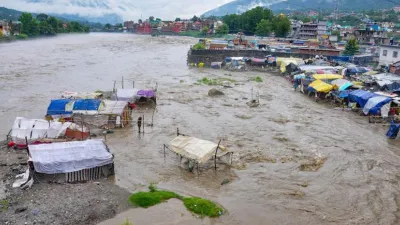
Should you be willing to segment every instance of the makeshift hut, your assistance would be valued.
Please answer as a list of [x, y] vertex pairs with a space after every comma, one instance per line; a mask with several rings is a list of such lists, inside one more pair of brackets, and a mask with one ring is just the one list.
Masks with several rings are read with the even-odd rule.
[[320, 80], [315, 80], [315, 81], [308, 85], [308, 92], [311, 93], [315, 93], [315, 97], [317, 101], [317, 99], [325, 98], [329, 92], [333, 89], [333, 85], [331, 85]]
[[364, 107], [370, 98], [378, 96], [377, 94], [368, 91], [360, 90], [355, 90], [349, 93], [349, 100], [350, 102], [354, 102], [358, 104], [361, 108], [365, 108]]
[[367, 115], [379, 115], [383, 117], [383, 118], [388, 117], [389, 112], [390, 108], [390, 104], [392, 100], [393, 99], [385, 96], [376, 96], [374, 97], [369, 98], [363, 109], [364, 114]]
[[70, 103], [73, 101], [69, 99], [53, 99], [55, 100], [51, 100], [47, 110], [47, 116], [51, 116], [52, 119], [56, 119], [63, 118], [67, 120], [68, 120], [71, 118], [72, 114], [72, 108]]
[[104, 100], [103, 103], [104, 103], [104, 107], [103, 108], [99, 110], [99, 114], [109, 116], [108, 123], [108, 128], [123, 127], [127, 126], [131, 121], [131, 111], [129, 108], [128, 102], [126, 101], [118, 101]]
[[54, 139], [63, 139], [65, 140], [76, 139], [80, 140], [89, 138], [89, 131], [87, 128], [79, 126], [76, 124], [69, 122], [64, 123], [52, 121], [48, 121], [41, 119], [29, 119], [21, 117], [17, 117], [14, 122], [13, 126], [10, 132], [9, 131], [8, 139], [15, 143], [16, 147], [21, 148], [26, 148], [27, 144], [40, 143], [47, 143], [57, 141]]
[[78, 141], [54, 143], [50, 144], [32, 145], [28, 145], [29, 155], [29, 163], [34, 172], [46, 174], [65, 174], [65, 178], [66, 182], [71, 182], [91, 180], [99, 179], [102, 177], [106, 177], [114, 173], [113, 160], [113, 156], [109, 151], [103, 140], [87, 140], [85, 141]]
[[216, 169], [216, 159], [220, 158], [224, 156], [230, 156], [230, 161], [232, 160], [232, 156], [233, 152], [230, 151], [226, 148], [217, 143], [188, 136], [178, 136], [170, 141], [169, 145], [164, 145], [164, 156], [165, 154], [165, 148], [169, 149], [173, 152], [177, 154], [182, 158], [182, 157], [187, 159], [198, 165], [207, 163], [211, 158], [214, 158], [215, 167]]

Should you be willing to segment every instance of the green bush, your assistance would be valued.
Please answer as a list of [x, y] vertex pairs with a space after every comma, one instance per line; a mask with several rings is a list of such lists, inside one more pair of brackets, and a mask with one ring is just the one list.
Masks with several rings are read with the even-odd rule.
[[259, 76], [255, 77], [253, 80], [256, 82], [261, 82], [259, 83], [263, 82], [263, 79]]
[[202, 216], [214, 217], [218, 217], [224, 213], [224, 210], [220, 207], [218, 206], [214, 203], [208, 200], [197, 197], [192, 197], [190, 198], [184, 198], [183, 201], [186, 208], [190, 211], [194, 213], [198, 214]]
[[28, 35], [24, 34], [21, 34], [17, 36], [18, 41], [19, 40], [23, 40], [28, 38]]
[[205, 49], [205, 45], [201, 43], [198, 43], [194, 45], [193, 48], [195, 50], [204, 50]]

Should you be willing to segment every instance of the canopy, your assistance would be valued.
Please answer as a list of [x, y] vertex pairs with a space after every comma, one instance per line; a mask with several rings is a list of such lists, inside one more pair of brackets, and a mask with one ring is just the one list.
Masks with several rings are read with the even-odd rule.
[[317, 92], [327, 93], [333, 89], [333, 86], [324, 82], [320, 80], [316, 80], [310, 84], [309, 85], [309, 86], [307, 87], [312, 88]]
[[72, 114], [72, 111], [66, 111], [66, 105], [72, 101], [73, 100], [67, 99], [58, 99], [54, 100], [51, 100], [50, 104], [48, 107], [47, 114], [50, 115], [68, 115]]
[[336, 79], [338, 80], [334, 80], [330, 83], [334, 86], [334, 88], [339, 90], [340, 91], [346, 90], [349, 87], [353, 85], [352, 82], [349, 81], [345, 79]]
[[373, 97], [378, 96], [377, 94], [368, 91], [360, 90], [356, 90], [349, 93], [349, 100], [352, 102], [356, 102], [361, 106], [359, 107], [364, 108], [365, 105], [369, 99]]
[[300, 68], [302, 71], [307, 71], [314, 70], [312, 71], [319, 70], [335, 70], [335, 67], [330, 66], [326, 66], [310, 65], [304, 65], [300, 66]]
[[329, 80], [342, 79], [343, 77], [342, 75], [334, 74], [314, 74], [313, 77], [314, 79], [321, 80]]
[[251, 61], [255, 63], [264, 63], [267, 61], [265, 59], [257, 58], [251, 58]]
[[286, 71], [286, 66], [288, 66], [290, 64], [298, 65], [298, 62], [294, 59], [288, 59], [281, 61], [280, 68], [281, 73], [285, 73]]
[[137, 93], [138, 96], [141, 97], [147, 97], [145, 98], [155, 97], [155, 92], [152, 90], [139, 90]]
[[[202, 140], [194, 137], [183, 136], [179, 136], [170, 141], [170, 146], [172, 151], [189, 159], [194, 160], [199, 163], [205, 163], [215, 154], [218, 144], [206, 140]], [[219, 146], [217, 157], [222, 156], [230, 152], [224, 147]]]
[[113, 157], [102, 140], [97, 140], [93, 139], [93, 140], [65, 142], [54, 143], [50, 144], [30, 145], [28, 146], [32, 161], [36, 172], [49, 174], [66, 173], [78, 171], [80, 170], [93, 168], [106, 165], [113, 163]]
[[[379, 112], [383, 106], [392, 101], [392, 99], [388, 97], [382, 96], [376, 96], [369, 99], [363, 109], [364, 114], [366, 115], [371, 114], [376, 115], [378, 114], [378, 110]], [[385, 113], [387, 116], [387, 113], [382, 112], [382, 116], [385, 116]], [[389, 110], [390, 109], [385, 110], [388, 112]]]

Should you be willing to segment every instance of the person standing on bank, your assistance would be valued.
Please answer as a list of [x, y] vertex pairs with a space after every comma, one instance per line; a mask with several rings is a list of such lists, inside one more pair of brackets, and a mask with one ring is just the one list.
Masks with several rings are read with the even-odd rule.
[[142, 119], [142, 117], [139, 117], [137, 122], [138, 128], [138, 132], [141, 133]]

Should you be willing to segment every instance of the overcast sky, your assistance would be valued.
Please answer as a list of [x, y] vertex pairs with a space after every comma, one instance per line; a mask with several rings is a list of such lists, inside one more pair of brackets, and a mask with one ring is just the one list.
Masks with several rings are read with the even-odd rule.
[[[82, 16], [99, 16], [110, 13], [116, 13], [121, 16], [124, 20], [135, 20], [140, 19], [142, 13], [143, 18], [147, 18], [150, 16], [158, 17], [162, 19], [175, 19], [176, 17], [189, 18], [194, 15], [198, 16], [207, 11], [215, 8], [219, 6], [232, 1], [233, 0], [0, 0], [0, 6], [24, 11], [40, 13], [74, 14], [78, 14]], [[98, 5], [95, 9], [90, 5]]]

